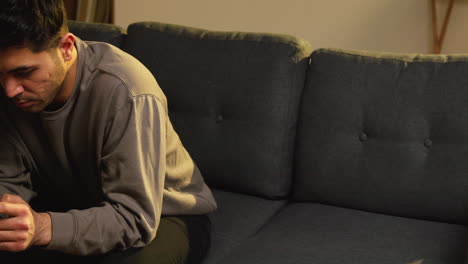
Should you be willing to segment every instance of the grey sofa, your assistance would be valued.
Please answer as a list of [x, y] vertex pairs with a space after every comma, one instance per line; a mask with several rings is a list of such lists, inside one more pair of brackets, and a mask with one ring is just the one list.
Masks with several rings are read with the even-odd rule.
[[327, 49], [312, 50], [307, 42], [292, 36], [261, 33], [219, 32], [154, 22], [133, 23], [125, 30], [115, 26], [71, 21], [70, 30], [83, 39], [109, 42], [132, 54], [152, 71], [168, 98], [171, 119], [182, 140], [202, 171], [218, 202], [219, 210], [210, 215], [213, 225], [212, 248], [204, 263], [360, 264], [465, 264], [467, 244], [468, 202], [468, 55], [444, 56], [374, 53]]

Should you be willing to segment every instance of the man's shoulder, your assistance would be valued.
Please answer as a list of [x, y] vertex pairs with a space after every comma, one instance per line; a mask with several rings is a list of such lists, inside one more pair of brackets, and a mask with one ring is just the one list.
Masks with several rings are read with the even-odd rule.
[[163, 94], [156, 80], [153, 75], [142, 63], [132, 56], [116, 47], [106, 43], [98, 42], [87, 42], [88, 48], [94, 54], [91, 56], [87, 55], [86, 68], [96, 74], [92, 74], [94, 84], [101, 87], [105, 85], [119, 86], [120, 88], [125, 87], [131, 96], [136, 96], [144, 94], [152, 94], [159, 97]]

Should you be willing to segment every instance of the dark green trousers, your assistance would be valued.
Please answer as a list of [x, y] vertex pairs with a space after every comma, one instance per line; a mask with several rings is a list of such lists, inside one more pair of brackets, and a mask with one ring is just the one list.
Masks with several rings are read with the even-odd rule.
[[166, 264], [193, 264], [200, 263], [205, 257], [210, 245], [210, 238], [211, 224], [208, 216], [180, 216], [178, 217], [162, 217], [158, 230], [156, 238], [150, 244], [143, 248], [134, 249], [118, 252], [112, 252], [99, 256], [79, 256], [69, 255], [58, 252], [45, 250], [34, 247], [26, 251], [18, 253], [0, 252], [0, 263], [61, 263], [70, 264], [81, 263], [90, 264], [94, 263], [99, 264]]

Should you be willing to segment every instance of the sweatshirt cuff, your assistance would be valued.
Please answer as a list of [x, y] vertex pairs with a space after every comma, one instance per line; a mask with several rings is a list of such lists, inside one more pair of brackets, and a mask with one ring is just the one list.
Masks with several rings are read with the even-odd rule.
[[51, 212], [47, 212], [51, 215], [52, 229], [52, 237], [51, 242], [47, 245], [46, 249], [61, 251], [65, 251], [70, 248], [73, 242], [75, 236], [76, 230], [76, 223], [74, 214], [71, 212], [61, 213]]

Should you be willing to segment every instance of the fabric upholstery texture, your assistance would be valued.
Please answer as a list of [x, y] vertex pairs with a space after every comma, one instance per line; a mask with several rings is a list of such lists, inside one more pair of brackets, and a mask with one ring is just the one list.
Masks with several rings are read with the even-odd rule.
[[310, 48], [305, 41], [289, 36], [256, 33], [218, 32], [153, 22], [141, 22], [129, 26], [124, 49], [133, 55], [149, 68], [156, 77], [161, 87], [169, 98], [169, 108], [171, 119], [183, 142], [199, 166], [208, 184], [216, 188], [272, 198], [283, 198], [289, 193], [291, 184], [293, 145], [300, 97], [303, 87]]
[[466, 224], [468, 220], [468, 114], [468, 56], [448, 56], [376, 54], [324, 49], [312, 53], [308, 82], [304, 91], [298, 130], [296, 158], [296, 170], [293, 200], [317, 202], [370, 211], [417, 218]]
[[117, 47], [120, 47], [123, 41], [125, 34], [125, 30], [118, 26], [110, 24], [100, 23], [90, 23], [78, 21], [69, 20], [68, 23], [70, 32], [71, 32], [83, 40], [96, 41], [100, 41], [109, 43]]
[[291, 36], [262, 33], [219, 32], [154, 22], [140, 22], [129, 26], [127, 36], [121, 29], [109, 25], [72, 22], [71, 31], [83, 39], [105, 41], [121, 47], [145, 64], [155, 76], [168, 98], [171, 119], [184, 144], [200, 168], [218, 203], [218, 210], [209, 215], [212, 222], [212, 246], [204, 264], [224, 263], [336, 264], [460, 264], [467, 260], [468, 180], [468, 80], [466, 55], [448, 56], [373, 53], [331, 49], [321, 49], [314, 52], [309, 59], [310, 47], [305, 41]]
[[212, 222], [212, 242], [211, 249], [204, 264], [210, 264], [217, 263], [223, 256], [227, 254], [236, 246], [240, 244], [248, 238], [252, 236], [280, 210], [285, 205], [286, 201], [269, 200], [257, 197], [222, 191], [214, 190], [213, 193], [218, 203], [222, 205], [217, 211], [209, 215]]
[[466, 230], [465, 226], [390, 216], [331, 206], [309, 203], [297, 203], [286, 206], [278, 215], [253, 237], [235, 249], [218, 263], [229, 264], [268, 264], [272, 263], [293, 264], [407, 264], [413, 263], [434, 264], [463, 263], [466, 243]]

